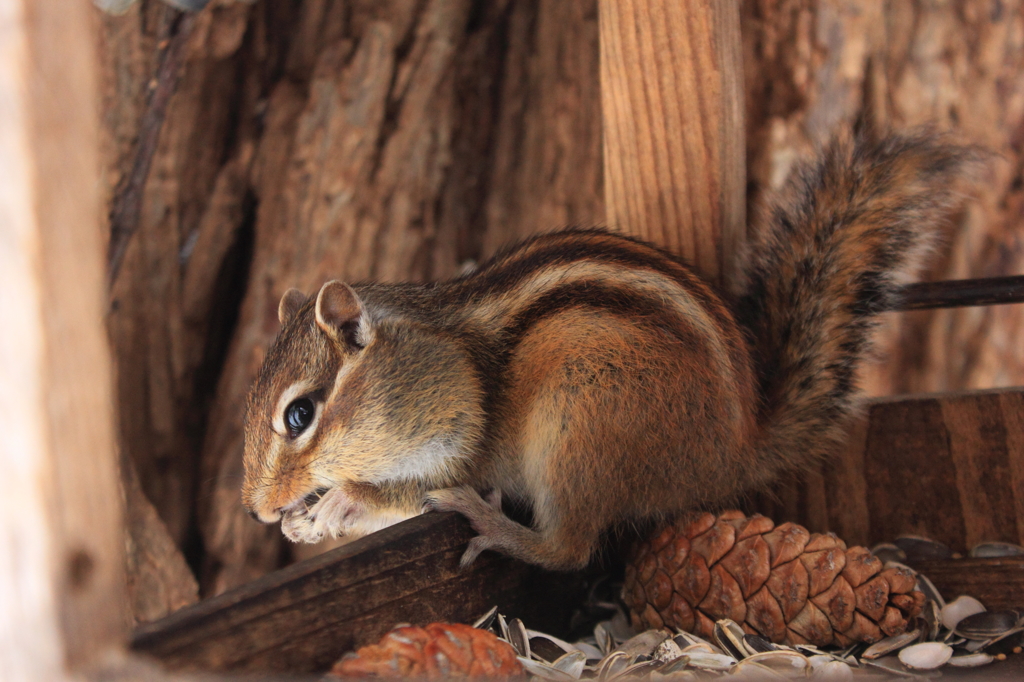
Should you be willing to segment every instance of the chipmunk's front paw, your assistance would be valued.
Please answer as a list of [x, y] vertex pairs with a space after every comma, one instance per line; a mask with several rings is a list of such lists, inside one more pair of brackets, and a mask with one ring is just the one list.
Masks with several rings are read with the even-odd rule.
[[305, 508], [285, 512], [281, 522], [281, 530], [285, 537], [293, 542], [300, 543], [316, 543], [324, 539], [322, 532], [314, 527], [314, 519], [309, 513]]
[[292, 542], [317, 543], [328, 538], [335, 538], [344, 535], [361, 536], [360, 527], [367, 514], [367, 508], [361, 501], [346, 492], [342, 485], [328, 490], [311, 506], [307, 506], [307, 500], [298, 503], [291, 509], [285, 511], [281, 524], [283, 534]]
[[358, 537], [366, 533], [357, 531], [368, 512], [366, 505], [354, 496], [349, 494], [342, 485], [327, 491], [315, 505], [311, 508], [310, 513], [314, 517], [313, 524], [314, 530], [323, 536], [335, 538], [345, 535], [353, 535]]
[[497, 539], [503, 535], [503, 529], [509, 522], [502, 512], [500, 491], [491, 491], [485, 500], [474, 488], [461, 487], [431, 491], [427, 496], [424, 505], [425, 511], [451, 511], [460, 513], [468, 519], [472, 528], [479, 534], [471, 540], [460, 562], [460, 567], [466, 567], [474, 561], [482, 551], [500, 546]]

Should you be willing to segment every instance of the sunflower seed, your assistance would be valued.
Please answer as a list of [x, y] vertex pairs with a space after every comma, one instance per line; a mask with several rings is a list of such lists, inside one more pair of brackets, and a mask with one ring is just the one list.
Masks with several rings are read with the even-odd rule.
[[848, 664], [843, 661], [834, 659], [828, 656], [814, 656], [809, 659], [810, 677], [814, 680], [820, 680], [826, 682], [846, 682], [853, 679], [853, 670]]
[[730, 656], [725, 655], [700, 652], [694, 652], [688, 655], [690, 666], [698, 669], [714, 671], [723, 671], [728, 670], [737, 664], [737, 660]]
[[521, 656], [516, 658], [527, 673], [531, 675], [555, 682], [572, 682], [577, 679], [566, 673], [556, 669], [549, 665], [542, 663]]
[[684, 654], [675, 639], [667, 638], [657, 646], [653, 653], [654, 658], [665, 663], [674, 661]]
[[917, 589], [923, 593], [927, 599], [936, 602], [941, 610], [946, 604], [941, 594], [930, 580], [923, 574], [917, 572]]
[[732, 656], [738, 660], [742, 660], [752, 653], [747, 650], [744, 644], [743, 639], [745, 634], [740, 626], [733, 621], [728, 619], [723, 619], [716, 622], [713, 631], [713, 635], [716, 642], [725, 653]]
[[581, 675], [586, 662], [586, 655], [580, 651], [567, 653], [556, 660], [551, 664], [554, 669], [564, 672], [570, 675], [575, 679], [579, 679]]
[[746, 634], [744, 637], [744, 644], [747, 649], [754, 653], [758, 653], [779, 650], [779, 647], [772, 643], [764, 637], [757, 635], [752, 635]]
[[755, 662], [744, 660], [739, 663], [730, 673], [730, 677], [734, 676], [746, 680], [752, 680], [776, 682], [782, 682], [790, 678], [777, 671]]
[[998, 558], [1024, 555], [1024, 547], [1012, 543], [996, 542], [986, 542], [977, 545], [971, 549], [969, 555], [974, 558]]
[[954, 655], [949, 659], [948, 664], [954, 667], [978, 667], [992, 662], [994, 657], [986, 653], [974, 653], [972, 654]]
[[574, 644], [575, 647], [586, 655], [588, 660], [600, 660], [603, 656], [602, 652], [595, 646], [587, 642], [579, 641]]
[[524, 625], [520, 619], [514, 618], [508, 623], [509, 642], [521, 657], [530, 658], [529, 636]]
[[985, 611], [985, 606], [971, 596], [960, 596], [941, 609], [941, 622], [943, 626], [950, 630], [955, 630], [959, 622], [967, 617]]
[[870, 661], [863, 661], [867, 670], [876, 669], [884, 670], [889, 675], [895, 675], [903, 677], [917, 677], [914, 673], [907, 671], [895, 655]]
[[[677, 676], [689, 666], [689, 657], [683, 656], [663, 666], [659, 671], [659, 676], [666, 676], [673, 675], [673, 680], [677, 679]], [[690, 675], [696, 674], [691, 671]]]
[[662, 667], [664, 663], [654, 660], [647, 660], [633, 663], [622, 670], [611, 679], [619, 680], [630, 678], [640, 678]]
[[1019, 616], [1016, 611], [1008, 610], [1000, 611], [985, 611], [966, 616], [958, 622], [955, 632], [959, 635], [971, 640], [984, 640], [997, 638], [1002, 636], [1015, 628], [1018, 624]]
[[872, 660], [880, 658], [897, 651], [917, 641], [920, 635], [920, 629], [909, 632], [885, 638], [868, 647], [861, 656], [862, 659]]
[[485, 630], [489, 630], [494, 623], [497, 617], [497, 606], [495, 606], [473, 623], [472, 627]]
[[952, 558], [952, 552], [948, 546], [928, 538], [917, 536], [903, 536], [895, 539], [894, 544], [903, 551], [905, 559], [899, 561], [944, 560]]
[[662, 642], [669, 638], [669, 633], [664, 630], [656, 630], [652, 629], [641, 633], [631, 638], [617, 647], [614, 651], [626, 653], [632, 659], [641, 655], [650, 655], [657, 647]]
[[627, 667], [630, 663], [629, 656], [623, 652], [616, 652], [612, 653], [605, 657], [598, 667], [598, 680], [608, 680]]
[[612, 648], [612, 640], [610, 635], [605, 627], [604, 623], [598, 623], [594, 629], [594, 635], [598, 649], [601, 651], [603, 656], [608, 654]]
[[917, 670], [928, 670], [940, 667], [946, 663], [952, 656], [953, 652], [952, 648], [945, 644], [938, 642], [925, 642], [912, 645], [902, 650], [898, 655], [899, 661], [909, 668]]
[[678, 630], [674, 639], [679, 646], [685, 651], [689, 650], [693, 647], [697, 647], [697, 649], [704, 650], [710, 653], [716, 653], [720, 654], [724, 653], [718, 647], [703, 639], [691, 633]]
[[798, 676], [804, 676], [809, 664], [808, 658], [796, 652], [780, 650], [755, 654], [745, 659], [743, 663], [755, 663], [775, 671], [787, 677]]
[[871, 548], [870, 553], [876, 557], [884, 563], [891, 561], [901, 562], [906, 560], [906, 555], [897, 545], [890, 543], [880, 543]]

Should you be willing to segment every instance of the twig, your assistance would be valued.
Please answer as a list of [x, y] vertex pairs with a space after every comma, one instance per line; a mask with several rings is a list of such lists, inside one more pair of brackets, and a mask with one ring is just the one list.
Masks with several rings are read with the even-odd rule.
[[134, 161], [131, 170], [118, 186], [110, 213], [111, 230], [108, 251], [108, 283], [111, 289], [116, 281], [129, 242], [139, 223], [144, 190], [165, 118], [169, 102], [176, 89], [184, 50], [195, 22], [195, 15], [176, 12], [177, 16], [173, 19], [169, 33], [169, 38], [161, 56], [155, 79], [155, 83], [140, 124], [140, 132]]

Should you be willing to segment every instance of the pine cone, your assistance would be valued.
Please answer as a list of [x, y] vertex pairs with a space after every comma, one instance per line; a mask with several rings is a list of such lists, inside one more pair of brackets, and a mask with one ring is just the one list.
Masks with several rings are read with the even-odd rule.
[[710, 639], [716, 620], [727, 618], [739, 623], [748, 634], [758, 634], [776, 643], [846, 646], [855, 642], [871, 642], [903, 632], [924, 607], [925, 595], [915, 590], [916, 576], [906, 568], [883, 569], [882, 562], [863, 547], [849, 548], [833, 534], [814, 534], [791, 522], [775, 527], [771, 520], [761, 515], [747, 516], [732, 510], [717, 517], [711, 514], [691, 515], [661, 529], [635, 548], [626, 570], [623, 597], [630, 609], [635, 629], [676, 627]]
[[425, 680], [456, 679], [506, 678], [523, 674], [521, 666], [512, 647], [489, 632], [460, 624], [433, 623], [423, 628], [411, 626], [398, 627], [384, 636], [378, 644], [362, 647], [356, 652], [347, 654], [336, 663], [328, 675], [341, 678], [362, 677], [427, 679]]

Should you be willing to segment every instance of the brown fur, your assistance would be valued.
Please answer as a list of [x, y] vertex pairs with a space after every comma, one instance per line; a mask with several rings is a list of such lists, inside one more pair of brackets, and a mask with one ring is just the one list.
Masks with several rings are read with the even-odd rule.
[[[949, 188], [967, 153], [923, 138], [904, 137], [873, 145], [836, 144], [793, 184], [791, 203], [771, 211], [753, 239], [746, 289], [737, 306], [730, 305], [680, 261], [648, 244], [599, 230], [573, 230], [532, 238], [465, 277], [436, 285], [330, 284], [305, 304], [291, 292], [281, 304], [284, 326], [250, 394], [246, 420], [244, 504], [264, 522], [282, 520], [289, 538], [312, 541], [326, 534], [361, 533], [419, 512], [425, 498], [431, 508], [463, 512], [478, 532], [464, 560], [489, 547], [553, 569], [585, 565], [604, 531], [614, 525], [719, 503], [766, 482], [785, 468], [801, 467], [833, 450], [854, 403], [853, 372], [865, 352], [872, 318], [892, 303], [896, 285], [906, 279], [954, 198]], [[289, 401], [307, 397], [317, 405], [316, 421], [298, 436], [280, 427]], [[501, 514], [500, 494], [530, 503], [536, 522], [528, 529]]]

